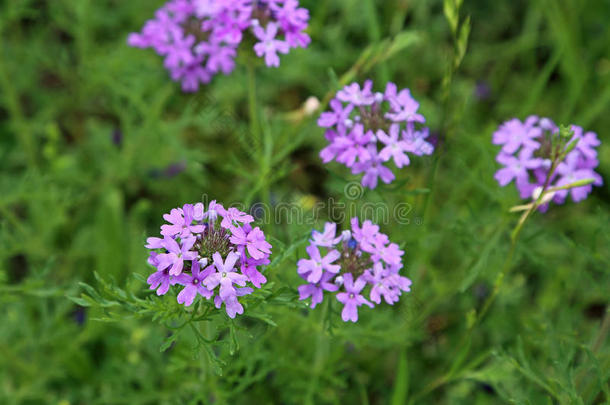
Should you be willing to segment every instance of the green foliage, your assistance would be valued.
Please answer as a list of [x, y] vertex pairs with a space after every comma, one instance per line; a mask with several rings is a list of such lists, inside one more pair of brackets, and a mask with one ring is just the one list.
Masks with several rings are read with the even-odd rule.
[[[610, 182], [610, 31], [608, 6], [601, 0], [480, 1], [442, 0], [301, 0], [311, 11], [311, 47], [284, 55], [279, 70], [241, 64], [231, 76], [219, 77], [197, 94], [183, 94], [169, 79], [157, 54], [125, 46], [128, 33], [137, 30], [164, 1], [11, 0], [0, 2], [0, 358], [0, 404], [450, 404], [610, 404], [609, 292], [610, 286], [610, 195], [606, 184], [580, 204], [568, 203], [528, 217], [511, 248], [510, 232], [519, 222], [519, 215], [509, 210], [521, 202], [513, 187], [500, 188], [494, 180], [496, 148], [490, 142], [493, 130], [507, 118], [536, 114], [596, 131], [600, 138], [600, 174]], [[316, 120], [301, 107], [311, 95], [324, 106], [342, 84], [372, 78], [380, 90], [388, 79], [412, 90], [440, 143], [433, 157], [415, 160], [393, 183], [351, 200], [345, 210], [362, 208], [364, 203], [408, 204], [407, 222], [382, 224], [382, 230], [405, 249], [405, 274], [413, 280], [413, 290], [394, 305], [361, 310], [358, 324], [343, 324], [338, 303], [329, 299], [312, 310], [298, 300], [296, 265], [312, 228], [334, 216], [326, 210], [299, 222], [285, 216], [262, 225], [274, 245], [267, 286], [244, 300], [245, 315], [232, 320], [203, 299], [187, 309], [175, 302], [176, 290], [161, 298], [148, 290], [145, 238], [158, 232], [163, 213], [176, 206], [205, 198], [230, 203], [297, 204], [307, 216], [319, 201], [346, 201], [345, 188], [356, 178], [339, 165], [322, 165], [317, 154], [325, 142]]]

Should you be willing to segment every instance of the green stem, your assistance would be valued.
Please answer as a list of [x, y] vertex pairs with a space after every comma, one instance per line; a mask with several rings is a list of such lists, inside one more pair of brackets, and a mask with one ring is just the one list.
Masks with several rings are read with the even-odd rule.
[[563, 159], [563, 155], [554, 160], [546, 179], [541, 193], [528, 210], [524, 213], [511, 233], [511, 243], [509, 251], [505, 259], [502, 269], [495, 279], [492, 292], [487, 298], [483, 304], [481, 310], [476, 313], [474, 320], [470, 324], [458, 347], [457, 353], [459, 354], [454, 360], [449, 368], [449, 372], [426, 386], [423, 390], [416, 394], [415, 398], [421, 398], [438, 388], [453, 380], [455, 371], [466, 361], [470, 347], [463, 347], [470, 342], [473, 332], [478, 324], [480, 324], [498, 295], [508, 272], [510, 271], [518, 240], [524, 225], [529, 216], [542, 204], [551, 180], [559, 162]]
[[252, 63], [247, 63], [248, 89], [248, 98], [250, 121], [250, 131], [253, 144], [257, 153], [262, 154], [262, 139], [258, 111], [256, 91], [256, 80], [255, 69]]
[[268, 131], [263, 131], [260, 121], [259, 110], [257, 102], [257, 92], [255, 68], [253, 62], [247, 63], [248, 87], [248, 98], [250, 121], [250, 127], [251, 137], [254, 148], [254, 152], [258, 161], [261, 181], [260, 185], [261, 201], [264, 206], [264, 217], [268, 221], [269, 231], [273, 233], [274, 218], [270, 194], [271, 163], [273, 151], [272, 140]]
[[310, 380], [305, 401], [304, 404], [311, 405], [315, 404], [314, 398], [314, 394], [316, 390], [321, 372], [323, 368], [328, 347], [328, 342], [325, 335], [325, 323], [330, 303], [330, 299], [327, 304], [323, 306], [323, 310], [321, 316], [320, 330], [317, 337], [313, 365], [313, 374]]

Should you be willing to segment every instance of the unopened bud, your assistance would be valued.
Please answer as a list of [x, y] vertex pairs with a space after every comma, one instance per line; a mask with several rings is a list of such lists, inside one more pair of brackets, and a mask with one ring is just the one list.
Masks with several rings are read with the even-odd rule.
[[304, 113], [307, 117], [312, 115], [319, 109], [320, 105], [319, 99], [311, 95], [305, 102], [303, 108]]
[[[545, 204], [551, 201], [555, 194], [555, 192], [546, 192], [540, 202], [540, 204]], [[539, 199], [543, 191], [543, 187], [539, 186], [533, 190], [532, 195], [533, 200], [536, 201]]]

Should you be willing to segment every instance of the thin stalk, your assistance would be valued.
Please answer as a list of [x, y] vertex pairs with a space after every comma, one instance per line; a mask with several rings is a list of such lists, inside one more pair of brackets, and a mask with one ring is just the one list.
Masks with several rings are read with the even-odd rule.
[[535, 210], [543, 203], [550, 184], [551, 180], [558, 165], [564, 156], [559, 156], [554, 159], [544, 184], [544, 186], [539, 196], [529, 208], [521, 217], [511, 234], [511, 243], [509, 251], [505, 259], [502, 269], [495, 279], [492, 293], [487, 298], [483, 304], [481, 310], [477, 312], [474, 319], [470, 324], [458, 347], [457, 353], [459, 354], [448, 368], [449, 372], [433, 381], [413, 397], [419, 399], [449, 382], [454, 380], [454, 374], [467, 358], [471, 347], [464, 348], [467, 343], [471, 340], [473, 332], [478, 324], [480, 323], [489, 310], [500, 291], [507, 274], [510, 271], [518, 240], [524, 225], [526, 221]]
[[252, 142], [254, 146], [254, 152], [259, 165], [261, 202], [263, 203], [263, 214], [269, 228], [270, 232], [273, 232], [274, 218], [271, 202], [270, 190], [271, 164], [273, 150], [272, 140], [268, 130], [264, 131], [261, 125], [257, 100], [257, 92], [255, 68], [252, 62], [247, 63], [248, 89], [248, 98], [250, 122], [250, 130]]
[[260, 129], [260, 125], [257, 102], [256, 89], [256, 80], [255, 69], [252, 63], [247, 63], [248, 89], [248, 98], [250, 125], [250, 131], [253, 144], [257, 153], [262, 154], [262, 138]]
[[321, 326], [316, 341], [315, 351], [313, 365], [313, 374], [310, 380], [305, 401], [304, 404], [311, 405], [315, 404], [313, 396], [316, 390], [321, 372], [324, 365], [328, 343], [324, 332], [327, 315], [330, 304], [329, 300], [327, 304], [323, 306], [323, 310], [321, 314]]

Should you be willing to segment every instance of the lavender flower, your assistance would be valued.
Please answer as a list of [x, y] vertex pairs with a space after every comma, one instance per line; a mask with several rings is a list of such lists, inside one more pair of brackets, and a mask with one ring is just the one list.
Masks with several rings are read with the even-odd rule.
[[395, 178], [394, 173], [386, 165], [391, 159], [398, 169], [410, 165], [409, 153], [419, 156], [432, 154], [434, 147], [427, 139], [429, 135], [429, 129], [420, 126], [425, 122], [425, 118], [418, 112], [419, 104], [412, 96], [408, 89], [398, 90], [394, 83], [388, 83], [384, 93], [373, 93], [373, 81], [367, 80], [362, 87], [356, 82], [344, 87], [330, 103], [331, 111], [323, 112], [318, 121], [319, 126], [326, 129], [325, 136], [329, 143], [319, 154], [325, 164], [334, 160], [350, 168], [353, 174], [363, 173], [362, 186], [375, 189], [380, 178], [384, 183], [391, 183]]
[[164, 64], [173, 80], [181, 82], [184, 92], [193, 92], [198, 90], [201, 83], [206, 84], [218, 73], [229, 74], [233, 71], [238, 48], [247, 35], [258, 42], [253, 46], [256, 56], [264, 57], [267, 67], [277, 67], [280, 63], [278, 53], [286, 54], [292, 48], [309, 46], [310, 38], [304, 31], [308, 27], [309, 11], [300, 7], [297, 0], [171, 0], [155, 13], [155, 17], [147, 22], [140, 33], [129, 34], [128, 43], [132, 47], [151, 48], [164, 58]]
[[[177, 296], [177, 302], [189, 306], [191, 305], [198, 294], [208, 299], [213, 295], [213, 292], [204, 287], [204, 280], [208, 279], [211, 272], [211, 268], [208, 268], [203, 271], [200, 271], [200, 263], [197, 261], [192, 261], [191, 274], [182, 274], [175, 280], [185, 287]], [[207, 264], [207, 259], [203, 259], [203, 265]]]
[[329, 251], [328, 254], [322, 257], [318, 248], [313, 245], [309, 245], [306, 250], [311, 259], [300, 259], [297, 265], [299, 274], [308, 274], [307, 281], [311, 283], [316, 283], [321, 279], [324, 271], [336, 274], [340, 271], [340, 266], [332, 263], [336, 261], [340, 257], [340, 253], [338, 251], [334, 250]]
[[[512, 119], [502, 124], [493, 135], [493, 143], [502, 147], [495, 160], [503, 166], [494, 176], [502, 188], [514, 180], [521, 197], [525, 199], [536, 199], [544, 189], [550, 190], [549, 199], [558, 204], [563, 204], [569, 194], [573, 201], [578, 202], [586, 198], [592, 190], [593, 185], [600, 187], [603, 183], [601, 176], [593, 170], [599, 165], [596, 147], [601, 144], [594, 132], [585, 133], [581, 127], [571, 124], [572, 138], [561, 142], [559, 128], [550, 119], [530, 116], [523, 122], [517, 119]], [[580, 180], [592, 180], [592, 184], [553, 191], [554, 188], [567, 187]], [[570, 150], [564, 149], [571, 144], [576, 145]], [[542, 210], [546, 209], [547, 204], [540, 206]], [[562, 158], [559, 163], [552, 160]]]
[[269, 255], [270, 253], [271, 246], [265, 239], [264, 233], [257, 227], [253, 229], [248, 225], [241, 227], [232, 227], [230, 228], [232, 235], [229, 240], [236, 245], [241, 253], [244, 254], [244, 250], [247, 250], [251, 257], [257, 260], [262, 259]]
[[232, 318], [244, 312], [243, 306], [237, 298], [254, 292], [248, 283], [259, 289], [267, 280], [260, 271], [260, 267], [268, 264], [272, 246], [266, 241], [264, 233], [259, 227], [251, 228], [250, 223], [254, 221], [251, 216], [234, 208], [227, 209], [213, 200], [208, 206], [207, 212], [203, 203], [190, 204], [174, 209], [163, 217], [170, 223], [160, 227], [164, 238], [151, 237], [147, 239], [146, 247], [151, 250], [148, 261], [157, 270], [146, 280], [150, 286], [159, 295], [165, 295], [173, 285], [180, 285], [184, 287], [178, 294], [177, 301], [186, 306], [191, 306], [198, 296], [214, 300], [214, 305], [219, 309], [224, 303], [226, 312]]
[[[298, 287], [300, 300], [311, 298], [311, 308], [323, 301], [324, 291], [335, 292], [337, 300], [343, 304], [342, 320], [356, 322], [358, 319], [358, 307], [365, 305], [371, 307], [381, 303], [381, 297], [390, 305], [396, 303], [402, 293], [410, 291], [411, 280], [398, 274], [402, 266], [401, 260], [404, 253], [396, 244], [390, 242], [388, 236], [378, 231], [380, 227], [367, 220], [360, 226], [357, 218], [352, 218], [351, 223], [351, 230], [344, 230], [339, 237], [335, 238], [337, 224], [333, 223], [325, 223], [324, 232], [313, 231], [310, 245], [306, 248], [309, 258], [300, 259], [297, 264], [297, 273], [308, 282]], [[370, 301], [365, 296], [369, 297]]]
[[366, 281], [360, 276], [354, 283], [352, 273], [346, 273], [343, 278], [343, 286], [346, 292], [341, 292], [337, 294], [337, 300], [345, 305], [342, 311], [342, 318], [344, 322], [350, 321], [355, 322], [358, 320], [358, 315], [357, 308], [362, 305], [365, 304], [372, 308], [374, 305], [363, 297], [360, 293], [366, 284]]

